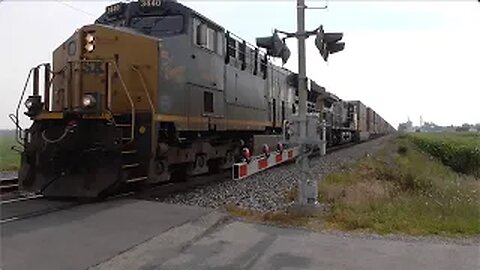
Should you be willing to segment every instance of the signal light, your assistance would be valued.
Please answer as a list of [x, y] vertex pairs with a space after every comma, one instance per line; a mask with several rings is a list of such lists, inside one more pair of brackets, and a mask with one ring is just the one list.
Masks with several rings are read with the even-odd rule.
[[282, 153], [283, 151], [283, 144], [279, 142], [278, 144], [277, 142], [277, 151], [278, 153]]
[[343, 37], [343, 33], [325, 33], [323, 29], [323, 25], [321, 25], [318, 30], [316, 35], [315, 44], [324, 60], [327, 61], [330, 54], [336, 53], [344, 50], [345, 44], [344, 42], [339, 42]]
[[242, 150], [241, 154], [244, 160], [248, 162], [250, 162], [251, 158], [251, 154], [250, 150], [246, 147], [245, 146]]
[[88, 52], [92, 52], [95, 48], [95, 46], [94, 45], [89, 43], [90, 44], [86, 44], [85, 47], [86, 51]]
[[96, 104], [96, 100], [94, 96], [89, 94], [85, 94], [82, 99], [82, 103], [83, 107], [87, 108], [88, 107], [92, 107]]
[[84, 38], [85, 42], [84, 49], [89, 53], [93, 52], [95, 48], [95, 36], [91, 33], [86, 33], [85, 37]]
[[275, 57], [279, 57], [281, 58], [283, 63], [285, 64], [288, 60], [291, 54], [289, 49], [286, 45], [284, 41], [281, 40], [277, 33], [275, 33], [271, 36], [267, 37], [261, 37], [256, 39], [256, 42], [257, 46], [267, 49], [267, 55], [269, 55]]
[[85, 35], [85, 41], [86, 39], [87, 43], [89, 43], [93, 42], [95, 38], [91, 33], [87, 33], [86, 37]]
[[262, 151], [265, 156], [265, 157], [269, 157], [270, 155], [270, 149], [268, 145], [269, 144], [264, 144], [262, 148]]
[[30, 109], [33, 105], [33, 101], [31, 99], [27, 99], [24, 104], [27, 109]]

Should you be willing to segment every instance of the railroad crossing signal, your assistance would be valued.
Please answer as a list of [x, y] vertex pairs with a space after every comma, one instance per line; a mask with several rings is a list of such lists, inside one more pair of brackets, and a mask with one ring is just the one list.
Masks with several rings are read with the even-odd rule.
[[327, 61], [329, 55], [340, 51], [344, 50], [345, 44], [344, 42], [339, 42], [343, 37], [343, 33], [325, 33], [323, 29], [323, 25], [321, 25], [318, 30], [316, 35], [315, 44], [324, 60]]
[[285, 64], [288, 60], [290, 56], [290, 51], [288, 47], [286, 46], [285, 42], [281, 40], [277, 33], [275, 33], [271, 36], [267, 37], [261, 37], [256, 39], [257, 46], [267, 49], [267, 54], [274, 57], [278, 57], [282, 58], [282, 62]]

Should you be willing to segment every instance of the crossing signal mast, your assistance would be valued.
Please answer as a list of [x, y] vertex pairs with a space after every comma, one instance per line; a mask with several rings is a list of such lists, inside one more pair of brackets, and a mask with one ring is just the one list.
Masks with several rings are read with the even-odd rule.
[[283, 64], [285, 64], [288, 60], [291, 54], [290, 50], [289, 49], [286, 45], [284, 40], [280, 39], [280, 38], [277, 33], [275, 33], [271, 36], [267, 37], [261, 37], [256, 39], [257, 46], [267, 49], [267, 55], [273, 56], [274, 57], [278, 57], [282, 59]]
[[[276, 30], [272, 36], [267, 37], [257, 38], [257, 46], [267, 49], [267, 55], [282, 58], [283, 63], [286, 63], [290, 55], [290, 51], [285, 43], [285, 39], [293, 37], [298, 40], [298, 86], [299, 106], [298, 115], [295, 115], [289, 120], [292, 132], [289, 136], [289, 142], [301, 145], [299, 156], [297, 162], [300, 166], [300, 171], [304, 176], [298, 185], [298, 195], [296, 200], [293, 205], [292, 209], [305, 213], [316, 211], [318, 204], [317, 197], [318, 192], [316, 179], [311, 173], [308, 157], [313, 145], [319, 146], [322, 154], [325, 154], [326, 141], [324, 121], [320, 126], [323, 131], [320, 137], [318, 133], [319, 125], [321, 121], [320, 115], [307, 113], [307, 95], [306, 56], [305, 41], [309, 36], [316, 35], [315, 44], [324, 60], [327, 61], [330, 54], [333, 54], [344, 50], [345, 42], [339, 42], [343, 37], [343, 33], [325, 33], [322, 25], [313, 31], [305, 31], [305, 9], [324, 9], [328, 7], [307, 7], [304, 0], [297, 0], [297, 32], [291, 33]], [[278, 32], [287, 36], [282, 39], [278, 36]]]

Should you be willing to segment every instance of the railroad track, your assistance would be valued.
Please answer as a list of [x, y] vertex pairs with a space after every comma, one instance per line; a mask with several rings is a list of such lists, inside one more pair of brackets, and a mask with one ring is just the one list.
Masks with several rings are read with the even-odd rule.
[[342, 144], [331, 147], [326, 149], [326, 154], [332, 153], [337, 151], [351, 147], [360, 144], [364, 142], [350, 142], [348, 143]]
[[8, 200], [4, 200], [0, 201], [0, 211], [1, 217], [0, 224], [4, 224], [23, 220], [60, 211], [71, 209], [78, 206], [89, 204], [122, 199], [134, 199], [155, 200], [172, 194], [173, 193], [186, 191], [192, 188], [196, 187], [224, 179], [230, 176], [230, 171], [222, 173], [211, 175], [200, 176], [192, 178], [191, 181], [183, 182], [168, 182], [153, 186], [147, 186], [136, 191], [129, 191], [110, 196], [102, 200], [86, 202], [82, 202], [71, 200], [53, 200], [45, 198], [41, 195], [33, 195], [13, 198]]
[[46, 199], [41, 196], [33, 196], [29, 197], [22, 197], [14, 199], [2, 201], [0, 204], [1, 212], [1, 217], [0, 224], [4, 224], [12, 222], [26, 219], [50, 213], [62, 210], [65, 210], [81, 204], [77, 202], [59, 201], [50, 200]]
[[[189, 189], [193, 189], [200, 186], [224, 180], [232, 179], [232, 170], [226, 170], [220, 173], [211, 175], [197, 176], [193, 178], [186, 182], [178, 183], [169, 183], [165, 185], [155, 186], [146, 186], [143, 191], [136, 193], [135, 197], [140, 199], [144, 199], [155, 200], [171, 195], [173, 193], [188, 191]], [[361, 144], [370, 140], [366, 141], [347, 143], [332, 147], [328, 149], [326, 153], [327, 155], [337, 151], [351, 147], [355, 145]], [[311, 158], [321, 158], [319, 152], [311, 155]], [[291, 162], [287, 162], [273, 168], [274, 169], [290, 163]]]
[[[82, 205], [87, 204], [86, 202], [68, 201], [61, 201], [49, 200], [40, 195], [32, 195], [30, 196], [20, 197], [8, 200], [4, 200], [0, 202], [1, 211], [0, 209], [1, 217], [0, 224], [3, 224], [26, 219], [59, 211], [66, 210]], [[226, 170], [217, 174], [198, 176], [194, 177], [184, 182], [167, 182], [162, 184], [152, 185], [147, 185], [135, 191], [130, 191], [110, 196], [99, 202], [121, 199], [129, 199], [157, 200], [175, 193], [185, 192], [200, 186], [231, 178], [231, 170]], [[348, 148], [359, 143], [348, 143], [327, 149], [327, 154], [333, 153], [342, 149]], [[2, 183], [13, 185], [9, 188], [13, 188], [15, 183], [18, 190], [18, 179], [2, 179]], [[312, 157], [318, 157], [316, 154]]]
[[4, 178], [0, 179], [0, 193], [2, 194], [10, 192], [17, 191], [19, 188], [18, 178], [16, 177], [13, 177], [9, 178]]

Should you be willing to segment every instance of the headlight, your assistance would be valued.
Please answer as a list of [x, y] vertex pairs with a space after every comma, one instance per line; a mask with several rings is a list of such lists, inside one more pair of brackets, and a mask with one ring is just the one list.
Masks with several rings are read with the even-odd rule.
[[90, 43], [89, 43], [85, 45], [85, 49], [87, 52], [91, 52], [95, 49], [95, 45]]
[[27, 99], [24, 104], [28, 110], [29, 109], [32, 107], [33, 103], [34, 102], [30, 99]]
[[83, 106], [89, 108], [87, 107], [91, 107], [95, 106], [96, 101], [94, 96], [87, 94], [88, 95], [84, 95], [82, 101]]
[[86, 35], [84, 37], [85, 42], [85, 46], [84, 47], [87, 52], [90, 53], [95, 49], [95, 36], [91, 33], [86, 33]]
[[87, 43], [92, 43], [94, 40], [95, 39], [93, 34], [89, 33], [85, 36], [85, 39]]

